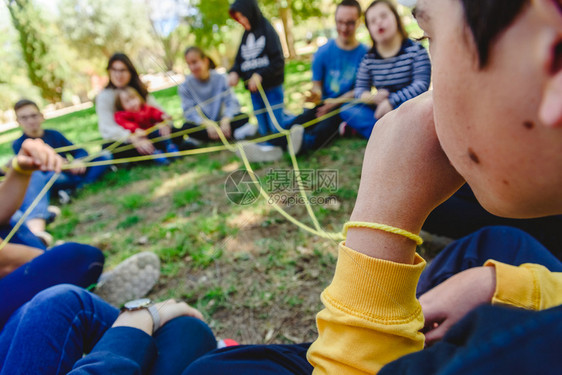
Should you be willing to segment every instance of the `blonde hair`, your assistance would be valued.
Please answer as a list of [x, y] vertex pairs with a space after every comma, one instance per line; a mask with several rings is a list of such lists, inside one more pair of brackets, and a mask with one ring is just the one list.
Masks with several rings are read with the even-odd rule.
[[115, 107], [117, 111], [123, 111], [125, 110], [121, 99], [121, 94], [125, 94], [137, 97], [141, 102], [141, 104], [145, 104], [145, 101], [141, 94], [138, 93], [137, 90], [132, 87], [127, 86], [127, 87], [120, 88], [116, 89], [115, 103]]

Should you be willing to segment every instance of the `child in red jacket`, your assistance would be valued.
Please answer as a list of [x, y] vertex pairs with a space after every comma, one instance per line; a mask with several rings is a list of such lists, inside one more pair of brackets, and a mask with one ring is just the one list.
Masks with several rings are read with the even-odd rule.
[[[117, 90], [115, 119], [116, 123], [135, 134], [142, 135], [146, 135], [145, 131], [164, 121], [170, 120], [171, 117], [157, 108], [147, 105], [143, 99], [131, 86]], [[165, 145], [167, 153], [178, 152], [178, 149], [169, 138], [170, 130], [170, 126], [162, 126], [160, 129], [160, 135], [166, 138], [163, 141]], [[160, 164], [168, 164], [168, 160], [164, 156], [160, 156], [153, 159]], [[160, 154], [163, 152], [157, 149], [153, 154]]]

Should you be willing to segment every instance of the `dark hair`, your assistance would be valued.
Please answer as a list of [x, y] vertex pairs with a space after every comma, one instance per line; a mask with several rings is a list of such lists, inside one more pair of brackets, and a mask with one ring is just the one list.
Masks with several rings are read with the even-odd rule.
[[530, 2], [529, 0], [461, 0], [464, 10], [466, 22], [472, 33], [477, 50], [480, 68], [484, 68], [488, 63], [490, 54], [490, 47], [501, 34], [517, 17]]
[[115, 94], [115, 107], [117, 111], [124, 111], [125, 109], [122, 102], [121, 97], [121, 93], [126, 93], [130, 95], [135, 95], [140, 99], [142, 104], [145, 104], [145, 101], [139, 93], [132, 87], [128, 86], [121, 88], [117, 88]]
[[38, 106], [34, 101], [27, 99], [23, 98], [25, 99], [21, 99], [14, 104], [14, 111], [17, 111], [22, 108], [29, 105], [34, 106], [39, 112], [40, 110]]
[[373, 48], [375, 48], [376, 43], [371, 35], [371, 33], [368, 27], [367, 20], [367, 12], [376, 5], [381, 3], [386, 4], [393, 14], [397, 23], [397, 27], [398, 31], [402, 38], [402, 41], [408, 39], [408, 34], [405, 29], [404, 25], [395, 5], [391, 0], [374, 0], [368, 7], [365, 11], [365, 25], [368, 31], [370, 36], [373, 43]]
[[[147, 96], [148, 92], [147, 88], [141, 80], [136, 69], [131, 61], [128, 56], [123, 53], [118, 52], [112, 55], [108, 62], [107, 69], [108, 73], [112, 66], [115, 61], [119, 61], [125, 64], [131, 76], [130, 81], [128, 85], [136, 90], [140, 94], [142, 98], [146, 101]], [[105, 87], [109, 88], [116, 89], [116, 86], [112, 83], [110, 78], [108, 85]]]
[[206, 58], [209, 62], [209, 69], [215, 69], [216, 65], [212, 58], [211, 58], [205, 53], [204, 53], [202, 49], [196, 46], [191, 46], [187, 48], [186, 49], [184, 53], [184, 57], [188, 55], [187, 54], [191, 52], [195, 52], [198, 53], [201, 59], [205, 59]]
[[350, 7], [354, 7], [357, 9], [359, 17], [362, 15], [362, 11], [361, 6], [358, 1], [354, 0], [343, 0], [337, 5], [336, 9], [336, 13], [338, 9], [343, 6]]

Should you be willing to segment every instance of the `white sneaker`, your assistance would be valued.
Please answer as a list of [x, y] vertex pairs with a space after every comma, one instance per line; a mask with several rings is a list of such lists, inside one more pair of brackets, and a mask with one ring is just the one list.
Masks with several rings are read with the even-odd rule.
[[247, 123], [242, 126], [234, 130], [233, 137], [237, 140], [241, 140], [255, 135], [257, 131], [257, 126], [254, 125], [250, 123]]
[[305, 130], [303, 126], [299, 124], [298, 124], [291, 126], [290, 133], [290, 138], [292, 142], [294, 149], [295, 155], [298, 154], [301, 149], [303, 143], [303, 139], [304, 133]]
[[[269, 145], [259, 144], [247, 142], [241, 144], [248, 161], [253, 162], [265, 162], [276, 161], [281, 159], [283, 155], [283, 151], [281, 147]], [[240, 150], [236, 150], [236, 155], [240, 157]]]
[[112, 270], [103, 273], [100, 277], [94, 293], [113, 305], [119, 307], [127, 301], [143, 297], [152, 289], [159, 279], [160, 273], [160, 261], [157, 255], [151, 252], [146, 251], [134, 255], [128, 258], [119, 264]]

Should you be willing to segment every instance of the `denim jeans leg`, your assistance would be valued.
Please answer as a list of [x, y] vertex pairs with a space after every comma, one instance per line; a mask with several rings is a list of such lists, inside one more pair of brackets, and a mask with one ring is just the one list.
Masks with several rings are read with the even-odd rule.
[[67, 243], [54, 247], [23, 265], [4, 277], [0, 279], [0, 296], [2, 296], [2, 303], [0, 303], [0, 327], [4, 324], [13, 312], [31, 299], [39, 292], [57, 284], [71, 284], [85, 288], [97, 282], [103, 268], [104, 256], [100, 250], [92, 246], [75, 243]]
[[[88, 167], [85, 173], [82, 177], [80, 182], [78, 183], [77, 188], [79, 188], [83, 186], [94, 182], [100, 178], [109, 168], [111, 164], [107, 164], [103, 165], [100, 165]], [[112, 155], [108, 153], [105, 153], [91, 160], [95, 162], [107, 161], [112, 160]]]
[[562, 272], [562, 263], [534, 238], [526, 233], [516, 228], [502, 226], [484, 227], [472, 234], [455, 241], [441, 251], [421, 275], [418, 285], [417, 294], [418, 296], [438, 285], [450, 277], [469, 268], [481, 266], [490, 258], [510, 265], [518, 266], [524, 263], [531, 263], [540, 264], [554, 272]]
[[[46, 247], [42, 241], [31, 232], [27, 226], [24, 223], [13, 236], [9, 242], [11, 243], [24, 245], [43, 250], [46, 250]], [[18, 221], [18, 217], [14, 215], [11, 219], [9, 225], [1, 226], [0, 229], [0, 238], [6, 238], [13, 230]]]
[[[48, 172], [36, 171], [32, 173], [24, 199], [18, 211], [22, 211], [18, 214], [21, 215], [29, 208], [39, 195], [41, 191], [53, 176], [55, 172]], [[48, 209], [50, 198], [50, 188], [39, 200], [36, 206], [35, 206], [27, 217], [27, 220], [36, 218], [45, 219], [49, 217]]]
[[267, 112], [263, 111], [265, 108], [265, 104], [263, 101], [259, 92], [255, 93], [251, 93], [251, 99], [255, 116], [257, 120], [258, 124], [258, 134], [263, 135], [269, 134], [271, 130], [269, 127]]
[[306, 353], [311, 343], [305, 343], [293, 345], [246, 345], [230, 347], [214, 351], [200, 358], [187, 368], [183, 375], [210, 375], [233, 374], [256, 375], [308, 375], [312, 374], [313, 368], [307, 360]]
[[352, 128], [361, 134], [364, 138], [369, 139], [376, 121], [377, 121], [374, 116], [375, 111], [373, 107], [367, 105], [361, 104], [357, 104], [341, 111], [340, 114], [341, 118]]
[[118, 310], [96, 296], [78, 287], [69, 285], [57, 285], [40, 293], [14, 313], [0, 334], [0, 360], [1, 374], [66, 374], [83, 354], [89, 352], [118, 316]]
[[155, 333], [154, 337], [159, 354], [151, 372], [154, 375], [179, 375], [191, 363], [217, 347], [217, 342], [211, 330], [206, 323], [196, 318], [190, 317], [180, 317], [170, 321]]
[[280, 85], [269, 89], [264, 92], [268, 101], [273, 110], [272, 111], [275, 119], [273, 119], [268, 110], [267, 116], [269, 127], [272, 133], [279, 133], [278, 128], [274, 125], [277, 124], [280, 128], [284, 129], [290, 124], [291, 120], [294, 120], [294, 117], [290, 116], [285, 117], [284, 110], [284, 94], [283, 87], [284, 86]]
[[66, 190], [68, 189], [73, 190], [79, 187], [82, 177], [78, 175], [75, 175], [69, 172], [62, 172], [57, 179], [53, 185], [52, 190], [54, 192], [61, 190]]

